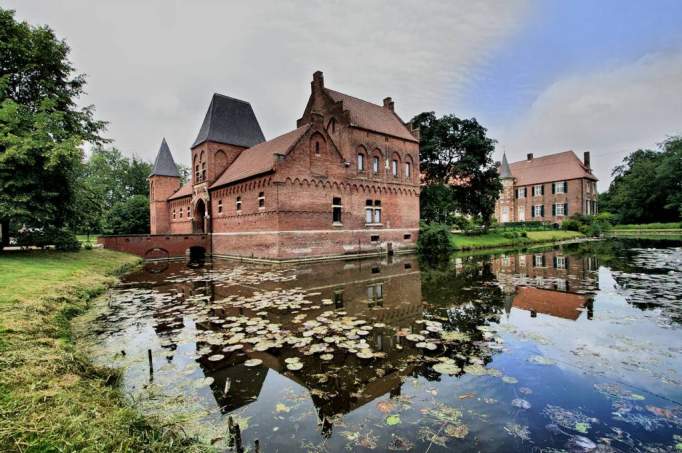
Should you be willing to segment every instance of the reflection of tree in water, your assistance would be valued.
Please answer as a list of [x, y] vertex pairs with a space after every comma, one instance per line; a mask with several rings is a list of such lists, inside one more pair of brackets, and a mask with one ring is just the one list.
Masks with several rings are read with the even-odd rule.
[[680, 241], [648, 239], [618, 239], [577, 244], [570, 249], [573, 254], [581, 256], [596, 256], [600, 264], [609, 268], [612, 276], [618, 285], [617, 290], [629, 304], [642, 310], [660, 310], [663, 317], [675, 323], [682, 323], [682, 292], [678, 276], [680, 271], [679, 260], [673, 256], [677, 253], [673, 247], [679, 247]]
[[[423, 298], [427, 304], [423, 318], [437, 320], [443, 323], [444, 330], [460, 332], [469, 338], [461, 343], [459, 348], [448, 348], [445, 355], [454, 359], [460, 368], [468, 364], [466, 358], [474, 357], [481, 359], [485, 365], [492, 359], [492, 352], [484, 340], [482, 331], [479, 327], [498, 322], [504, 312], [504, 293], [495, 283], [496, 279], [491, 267], [490, 258], [472, 256], [431, 267], [422, 264], [421, 274]], [[440, 380], [440, 374], [434, 371], [429, 364], [423, 363], [417, 372], [430, 380]]]

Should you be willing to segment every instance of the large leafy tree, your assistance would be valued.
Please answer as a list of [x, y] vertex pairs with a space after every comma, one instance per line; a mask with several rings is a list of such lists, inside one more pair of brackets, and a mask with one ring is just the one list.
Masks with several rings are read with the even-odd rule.
[[637, 150], [626, 157], [621, 165], [617, 166], [613, 172], [614, 178], [607, 192], [600, 197], [600, 210], [612, 212], [619, 223], [638, 223], [678, 221], [682, 213], [682, 137], [672, 137], [661, 144], [659, 150]]
[[[35, 27], [15, 19], [13, 11], [0, 9], [0, 222], [4, 234], [7, 230], [10, 221], [37, 227], [44, 226], [63, 227], [75, 214], [75, 185], [82, 153], [80, 147], [84, 140], [100, 144], [103, 140], [99, 135], [105, 124], [94, 119], [92, 107], [79, 108], [77, 101], [84, 89], [85, 77], [74, 73], [74, 69], [68, 58], [69, 47], [47, 27]], [[3, 242], [7, 241], [7, 235], [3, 234]]]
[[[419, 128], [421, 137], [420, 152], [420, 166], [426, 186], [449, 186], [452, 196], [453, 208], [463, 214], [468, 214], [479, 218], [485, 226], [490, 224], [494, 212], [495, 202], [502, 187], [492, 157], [495, 147], [495, 141], [487, 136], [487, 130], [474, 119], [461, 119], [454, 115], [446, 115], [439, 118], [432, 112], [424, 112], [414, 117], [411, 122], [413, 126]], [[425, 190], [425, 194], [441, 202], [447, 201], [440, 190]], [[425, 212], [439, 212], [441, 208], [433, 209], [426, 208]]]
[[108, 213], [108, 226], [110, 234], [145, 234], [149, 232], [149, 202], [148, 197], [141, 195], [135, 195], [124, 201], [117, 202]]

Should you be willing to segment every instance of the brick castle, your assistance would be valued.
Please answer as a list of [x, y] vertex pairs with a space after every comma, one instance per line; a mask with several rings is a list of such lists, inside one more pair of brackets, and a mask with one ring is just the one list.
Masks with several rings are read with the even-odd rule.
[[500, 223], [540, 221], [558, 225], [574, 213], [593, 215], [598, 212], [597, 197], [597, 178], [593, 175], [590, 165], [590, 153], [585, 151], [582, 163], [573, 151], [568, 151], [535, 158], [529, 153], [526, 160], [509, 164], [505, 154], [499, 168], [500, 177], [503, 188], [496, 203], [495, 217]]
[[322, 72], [313, 74], [310, 97], [296, 129], [266, 142], [250, 103], [218, 94], [214, 95], [191, 151], [192, 172], [190, 181], [183, 186], [167, 142], [163, 140], [149, 178], [151, 235], [206, 234], [212, 255], [277, 259], [293, 259], [336, 256], [414, 249], [419, 223], [419, 136], [395, 114], [392, 98], [385, 98], [381, 106], [326, 88]]

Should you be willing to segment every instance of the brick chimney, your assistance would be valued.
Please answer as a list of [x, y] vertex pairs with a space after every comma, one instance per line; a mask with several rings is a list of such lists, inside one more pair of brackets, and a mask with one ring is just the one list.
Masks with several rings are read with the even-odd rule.
[[527, 156], [527, 160], [532, 160], [533, 158], [533, 153], [528, 153]]
[[383, 99], [383, 104], [384, 108], [388, 108], [389, 110], [394, 111], [394, 102], [391, 97], [387, 97]]
[[590, 153], [589, 151], [585, 151], [584, 154], [584, 159], [583, 159], [585, 167], [586, 167], [589, 169], [591, 169], [591, 164]]
[[324, 79], [322, 71], [316, 71], [313, 75], [313, 81], [311, 82], [311, 86], [313, 91], [319, 90], [321, 91], [324, 87]]

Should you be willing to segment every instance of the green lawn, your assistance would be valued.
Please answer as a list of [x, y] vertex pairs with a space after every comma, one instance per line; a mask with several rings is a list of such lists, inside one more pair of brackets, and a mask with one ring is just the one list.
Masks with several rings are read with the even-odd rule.
[[526, 233], [527, 237], [508, 238], [503, 233], [493, 231], [486, 234], [469, 236], [461, 234], [456, 234], [452, 235], [452, 242], [456, 250], [491, 248], [526, 245], [530, 244], [548, 242], [554, 242], [583, 237], [581, 233], [573, 231], [553, 230], [547, 231], [530, 231]]
[[156, 451], [183, 450], [182, 442], [171, 430], [165, 430], [149, 422], [126, 403], [117, 385], [119, 373], [115, 370], [95, 366], [86, 359], [73, 340], [70, 319], [86, 310], [91, 300], [116, 281], [115, 275], [136, 266], [140, 258], [107, 250], [84, 250], [73, 253], [42, 251], [0, 253], [0, 451]]
[[660, 223], [638, 224], [630, 224], [618, 225], [614, 226], [614, 230], [634, 230], [655, 229], [659, 229], [663, 230], [668, 229], [682, 229], [682, 222], [673, 222], [669, 223]]

